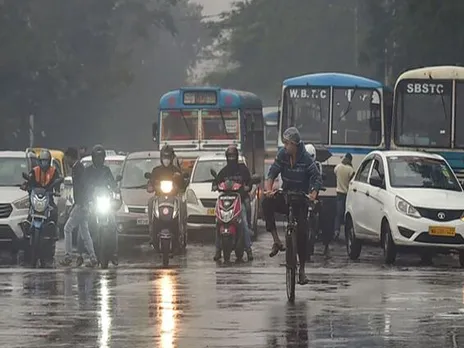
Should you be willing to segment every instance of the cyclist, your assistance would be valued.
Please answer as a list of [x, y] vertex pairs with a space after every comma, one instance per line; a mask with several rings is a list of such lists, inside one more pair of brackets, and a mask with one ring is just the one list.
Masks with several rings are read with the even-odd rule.
[[[265, 182], [264, 192], [265, 196], [263, 203], [263, 212], [266, 224], [266, 230], [271, 233], [274, 241], [270, 255], [270, 257], [274, 257], [279, 251], [284, 251], [285, 249], [277, 233], [275, 221], [275, 213], [287, 213], [287, 207], [282, 195], [275, 195], [272, 189], [273, 183], [277, 176], [281, 174], [283, 190], [299, 191], [308, 194], [311, 200], [315, 200], [322, 185], [322, 179], [320, 173], [301, 140], [298, 129], [294, 127], [289, 127], [283, 134], [283, 139], [285, 148], [279, 151], [274, 162], [269, 169], [268, 178]], [[308, 212], [307, 205], [301, 204], [294, 207], [298, 225], [298, 255], [300, 267], [299, 272], [299, 284], [307, 284], [308, 280], [305, 274], [305, 263], [307, 255], [308, 228], [309, 228], [307, 216]]]

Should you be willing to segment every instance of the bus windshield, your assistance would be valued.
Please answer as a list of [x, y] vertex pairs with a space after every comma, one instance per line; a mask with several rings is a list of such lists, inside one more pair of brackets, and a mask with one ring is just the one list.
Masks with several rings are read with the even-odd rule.
[[201, 111], [202, 127], [202, 138], [205, 140], [220, 140], [229, 139], [238, 140], [240, 135], [240, 126], [237, 110], [230, 111], [217, 109], [213, 110], [208, 109]]
[[282, 122], [284, 126], [283, 129], [293, 126], [297, 127], [304, 142], [308, 142], [322, 144], [328, 144], [329, 124], [329, 108], [330, 100], [329, 96], [330, 90], [327, 88], [289, 87], [285, 89], [283, 104]]
[[378, 91], [370, 89], [361, 89], [333, 88], [333, 107], [332, 130], [332, 144], [341, 145], [362, 145], [369, 146], [380, 145], [381, 141], [381, 99]]
[[394, 134], [396, 144], [406, 146], [416, 146], [434, 148], [449, 148], [451, 144], [451, 100], [452, 82], [439, 80], [413, 80], [407, 79], [400, 82], [396, 89], [396, 104], [394, 112], [395, 125]]
[[182, 110], [179, 109], [175, 110], [165, 110], [161, 111], [161, 132], [160, 139], [163, 141], [172, 140], [170, 141], [181, 140], [198, 140], [198, 110]]

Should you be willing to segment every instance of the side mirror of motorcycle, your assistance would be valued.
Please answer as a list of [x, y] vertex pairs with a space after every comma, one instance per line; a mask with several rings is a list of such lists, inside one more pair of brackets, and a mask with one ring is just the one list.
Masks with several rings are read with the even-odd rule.
[[23, 179], [28, 180], [29, 180], [29, 178], [28, 174], [23, 172], [22, 175]]
[[251, 178], [251, 184], [259, 184], [261, 182], [261, 178], [260, 176], [255, 174], [256, 175], [252, 175]]
[[118, 182], [122, 181], [122, 177], [123, 179], [122, 174], [121, 176], [120, 174], [116, 176], [116, 181]]
[[146, 179], [150, 179], [151, 175], [151, 174], [147, 172], [144, 174], [144, 178]]
[[214, 179], [215, 178], [217, 177], [217, 173], [214, 169], [210, 169], [210, 172]]

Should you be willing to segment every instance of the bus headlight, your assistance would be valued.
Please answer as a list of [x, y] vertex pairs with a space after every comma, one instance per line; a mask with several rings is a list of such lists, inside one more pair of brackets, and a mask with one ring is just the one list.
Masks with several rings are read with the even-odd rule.
[[173, 188], [173, 182], [171, 181], [161, 181], [160, 184], [160, 188], [163, 193], [167, 194], [171, 192]]

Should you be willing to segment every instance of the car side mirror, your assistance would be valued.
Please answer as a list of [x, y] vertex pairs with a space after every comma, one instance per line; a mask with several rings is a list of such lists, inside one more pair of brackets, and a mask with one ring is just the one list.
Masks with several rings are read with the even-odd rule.
[[148, 180], [150, 179], [151, 175], [149, 172], [147, 172], [144, 174], [144, 178]]
[[369, 180], [369, 184], [375, 187], [382, 188], [383, 186], [383, 179], [377, 176], [375, 177], [371, 177]]
[[120, 174], [116, 176], [116, 181], [118, 182], [122, 181], [122, 174], [121, 176]]
[[152, 136], [154, 141], [156, 141], [157, 140], [158, 126], [157, 122], [154, 122], [152, 125]]
[[215, 178], [217, 177], [217, 173], [214, 169], [210, 169], [210, 172], [214, 179]]

